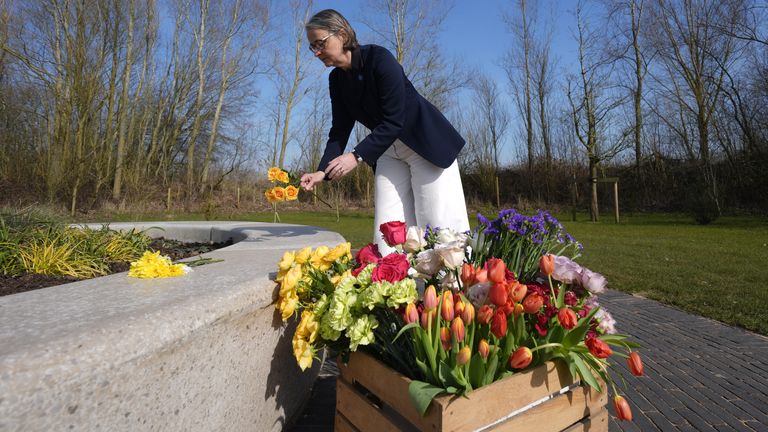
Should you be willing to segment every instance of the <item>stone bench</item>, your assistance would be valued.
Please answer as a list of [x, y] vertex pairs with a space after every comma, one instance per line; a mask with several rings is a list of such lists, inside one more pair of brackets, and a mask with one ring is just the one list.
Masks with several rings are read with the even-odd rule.
[[7, 296], [0, 298], [0, 431], [106, 431], [256, 431], [281, 430], [300, 409], [318, 372], [318, 361], [313, 371], [301, 372], [292, 356], [291, 339], [296, 322], [285, 329], [273, 303], [278, 291], [272, 279], [282, 252], [307, 246], [334, 245], [344, 241], [341, 235], [313, 227], [283, 224], [227, 222], [152, 222], [110, 224], [110, 229], [141, 229], [151, 236], [192, 242], [234, 240], [234, 245], [203, 255], [225, 261], [201, 266], [182, 277], [158, 279], [131, 279], [124, 273]]

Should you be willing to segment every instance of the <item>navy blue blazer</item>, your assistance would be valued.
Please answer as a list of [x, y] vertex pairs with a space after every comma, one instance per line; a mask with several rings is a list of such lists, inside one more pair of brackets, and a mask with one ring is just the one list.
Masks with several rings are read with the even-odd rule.
[[317, 170], [324, 171], [330, 161], [343, 153], [355, 122], [360, 122], [372, 132], [355, 147], [356, 152], [370, 165], [375, 168], [376, 161], [389, 147], [398, 138], [418, 154], [440, 168], [448, 168], [453, 162], [466, 142], [438, 109], [418, 93], [393, 55], [385, 48], [375, 45], [364, 45], [352, 50], [352, 64], [349, 70], [335, 68], [329, 75], [329, 85], [332, 108], [332, 124], [324, 153]]

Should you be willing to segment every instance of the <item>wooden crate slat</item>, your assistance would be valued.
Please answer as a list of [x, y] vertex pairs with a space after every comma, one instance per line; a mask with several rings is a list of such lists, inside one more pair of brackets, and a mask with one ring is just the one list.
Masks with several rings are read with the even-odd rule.
[[399, 426], [372, 404], [366, 397], [362, 395], [350, 384], [341, 379], [337, 379], [337, 404], [336, 408], [356, 429], [365, 430], [375, 424], [375, 430], [385, 432], [397, 432], [401, 430]]
[[360, 432], [359, 429], [355, 428], [343, 414], [336, 410], [336, 413], [334, 423], [334, 432]]
[[603, 407], [596, 413], [591, 415], [590, 417], [579, 422], [562, 431], [563, 432], [608, 432], [608, 411]]

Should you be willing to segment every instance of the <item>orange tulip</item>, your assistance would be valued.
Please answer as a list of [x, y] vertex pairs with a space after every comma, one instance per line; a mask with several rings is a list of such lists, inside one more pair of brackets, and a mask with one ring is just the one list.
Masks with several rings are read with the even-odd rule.
[[442, 296], [441, 315], [444, 320], [450, 322], [454, 317], [454, 306], [453, 295], [450, 290], [444, 291]]
[[511, 300], [515, 303], [521, 302], [527, 293], [527, 286], [516, 281], [510, 286], [508, 295]]
[[426, 330], [433, 325], [434, 319], [436, 315], [436, 311], [433, 309], [423, 310], [420, 320], [421, 327]]
[[418, 311], [416, 307], [413, 303], [409, 303], [406, 307], [404, 314], [404, 321], [408, 324], [414, 323], [419, 321]]
[[461, 314], [462, 319], [466, 325], [470, 325], [474, 322], [475, 316], [475, 309], [472, 303], [466, 303], [463, 310]]
[[633, 375], [638, 376], [643, 376], [644, 370], [643, 364], [640, 355], [635, 351], [630, 352], [627, 360], [629, 369]]
[[475, 276], [475, 281], [478, 283], [484, 283], [488, 281], [488, 275], [487, 270], [483, 269], [480, 269], [476, 271]]
[[469, 362], [471, 358], [471, 350], [469, 346], [464, 346], [459, 352], [456, 357], [456, 361], [459, 366], [462, 366]]
[[473, 265], [467, 263], [462, 264], [461, 278], [462, 286], [465, 288], [470, 286], [474, 284], [476, 270]]
[[440, 330], [440, 338], [442, 345], [442, 346], [445, 351], [449, 351], [452, 347], [451, 334], [450, 330], [446, 327], [441, 327]]
[[438, 303], [436, 291], [434, 285], [430, 285], [425, 289], [424, 298], [424, 307], [428, 310], [436, 308]]
[[570, 330], [576, 326], [578, 321], [578, 318], [575, 312], [571, 309], [567, 307], [562, 307], [558, 312], [558, 321], [560, 322], [561, 326], [568, 330]]
[[465, 335], [465, 326], [463, 321], [459, 316], [453, 319], [450, 327], [453, 338], [458, 342], [463, 342]]
[[478, 345], [478, 351], [480, 355], [483, 359], [485, 359], [489, 356], [490, 352], [490, 347], [486, 339], [481, 339]]
[[488, 274], [488, 279], [496, 284], [501, 283], [506, 281], [506, 267], [505, 263], [501, 260], [496, 258], [490, 258], [486, 263]]
[[540, 270], [544, 275], [549, 276], [553, 273], [554, 269], [554, 255], [549, 254], [547, 255], [543, 255], [540, 259]]
[[614, 407], [616, 414], [617, 418], [620, 420], [632, 421], [632, 412], [630, 407], [628, 403], [625, 398], [617, 394], [614, 398]]
[[454, 315], [456, 316], [460, 316], [465, 308], [465, 303], [461, 300], [460, 296], [456, 295], [454, 298]]
[[532, 361], [532, 354], [531, 350], [527, 347], [521, 346], [510, 356], [509, 360], [509, 364], [511, 368], [516, 369], [522, 369], [528, 366]]
[[535, 293], [530, 294], [524, 299], [523, 304], [524, 309], [525, 313], [532, 314], [538, 313], [541, 308], [543, 304], [544, 300], [539, 294], [534, 292]]

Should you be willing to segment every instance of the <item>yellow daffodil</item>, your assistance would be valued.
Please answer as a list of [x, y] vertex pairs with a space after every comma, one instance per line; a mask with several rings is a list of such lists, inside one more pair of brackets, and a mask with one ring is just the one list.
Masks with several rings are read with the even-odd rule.
[[140, 259], [131, 263], [128, 276], [139, 278], [155, 278], [181, 276], [190, 271], [189, 267], [183, 264], [173, 264], [169, 257], [161, 256], [159, 251], [155, 252], [146, 251]]

